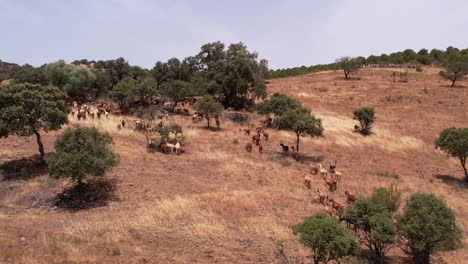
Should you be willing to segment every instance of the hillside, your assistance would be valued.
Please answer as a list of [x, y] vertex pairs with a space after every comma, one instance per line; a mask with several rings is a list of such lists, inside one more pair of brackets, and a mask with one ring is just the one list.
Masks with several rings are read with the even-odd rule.
[[[95, 192], [90, 200], [96, 207], [80, 210], [54, 206], [54, 200], [66, 188], [72, 186], [68, 180], [51, 180], [44, 169], [33, 169], [31, 178], [28, 171], [10, 175], [0, 170], [0, 263], [246, 263], [280, 263], [274, 241], [284, 241], [286, 254], [304, 258], [310, 253], [299, 244], [290, 227], [313, 213], [323, 210], [317, 199], [316, 188], [326, 189], [319, 176], [313, 178], [312, 191], [304, 188], [303, 179], [308, 167], [280, 154], [280, 142], [291, 145], [296, 141], [292, 132], [269, 130], [270, 140], [264, 143], [265, 153], [247, 153], [243, 148], [251, 139], [238, 130], [241, 126], [224, 119], [221, 131], [206, 130], [204, 122], [192, 123], [191, 118], [176, 116], [171, 121], [181, 123], [188, 138], [187, 152], [179, 156], [149, 153], [145, 149], [145, 137], [130, 129], [116, 129], [121, 118], [112, 116], [108, 119], [77, 121], [70, 116], [71, 123], [93, 125], [112, 134], [115, 141], [115, 151], [121, 156], [121, 163], [101, 180], [94, 183]], [[444, 199], [455, 212], [459, 226], [464, 230], [464, 243], [468, 244], [468, 193], [462, 179], [460, 164], [432, 146], [441, 129], [452, 126], [462, 127], [468, 125], [468, 82], [459, 82], [464, 88], [450, 88], [447, 81], [438, 76], [439, 68], [424, 67], [422, 72], [410, 71], [408, 83], [392, 82], [390, 69], [362, 69], [359, 74], [360, 80], [344, 80], [340, 71], [327, 71], [294, 77], [270, 80], [267, 93], [281, 92], [292, 96], [311, 109], [323, 122], [326, 137], [319, 139], [301, 138], [302, 149], [309, 155], [323, 158], [323, 165], [336, 160], [343, 176], [333, 197], [341, 203], [345, 202], [344, 190], [349, 190], [360, 195], [369, 195], [375, 187], [397, 184], [405, 193], [405, 198], [414, 192], [431, 192]], [[36, 139], [11, 136], [0, 140], [0, 165], [37, 154]], [[373, 135], [365, 138], [353, 132], [352, 109], [363, 105], [372, 105], [376, 108], [377, 120]], [[448, 263], [465, 263], [468, 258], [468, 247], [438, 256]], [[51, 151], [59, 131], [43, 134], [46, 151]], [[392, 263], [405, 263], [409, 260], [398, 248], [389, 253]], [[251, 113], [253, 127], [261, 117]]]

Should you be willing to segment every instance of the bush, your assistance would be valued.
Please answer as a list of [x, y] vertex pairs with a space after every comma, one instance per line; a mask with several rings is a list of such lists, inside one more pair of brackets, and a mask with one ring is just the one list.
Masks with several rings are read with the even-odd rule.
[[458, 158], [461, 164], [465, 174], [465, 182], [468, 182], [468, 170], [466, 167], [466, 163], [468, 156], [468, 128], [457, 128], [453, 127], [445, 129], [441, 132], [439, 138], [435, 142], [435, 146], [440, 149], [444, 151], [451, 156]]
[[[161, 141], [174, 142], [178, 140], [183, 140], [183, 131], [182, 126], [176, 123], [172, 123], [162, 127], [157, 126], [153, 129], [161, 136]], [[176, 138], [170, 138], [173, 134]]]
[[383, 187], [374, 189], [371, 199], [378, 203], [379, 203], [385, 206], [390, 212], [394, 212], [399, 208], [402, 192], [398, 190], [397, 186], [392, 184], [389, 188], [385, 188]]
[[363, 231], [363, 235], [360, 238], [373, 254], [373, 257], [376, 263], [382, 263], [385, 255], [389, 249], [389, 245], [395, 241], [396, 229], [393, 223], [390, 212], [383, 205], [371, 198], [360, 198], [352, 205], [347, 208], [345, 214], [348, 217], [355, 220], [359, 229]]
[[326, 263], [332, 260], [336, 260], [350, 255], [354, 255], [358, 247], [357, 243], [349, 232], [343, 227], [339, 223], [335, 218], [330, 217], [323, 213], [319, 213], [305, 219], [304, 222], [293, 227], [293, 232], [300, 235], [300, 242], [311, 250], [313, 254], [314, 263], [322, 262]]
[[423, 71], [421, 66], [419, 65], [416, 66], [416, 71], [418, 72], [422, 72]]
[[83, 127], [77, 126], [73, 128], [68, 128], [60, 135], [55, 143], [56, 153], [47, 159], [50, 177], [55, 178], [69, 177], [80, 185], [82, 184], [84, 179], [89, 176], [102, 176], [110, 169], [118, 164], [119, 160], [117, 155], [112, 151], [111, 146], [114, 143], [112, 137], [107, 133], [102, 133], [93, 127]]
[[426, 264], [430, 263], [430, 256], [436, 251], [446, 251], [458, 248], [462, 245], [462, 232], [456, 224], [455, 214], [442, 200], [438, 199], [432, 194], [416, 193], [411, 196], [408, 202], [402, 216], [399, 220], [399, 226], [403, 237], [407, 239], [408, 243], [413, 259], [416, 264]]
[[360, 107], [362, 108], [355, 109], [353, 112], [354, 118], [356, 119], [360, 122], [361, 132], [362, 134], [367, 135], [369, 134], [373, 124], [375, 120], [375, 115], [374, 108], [370, 107]]

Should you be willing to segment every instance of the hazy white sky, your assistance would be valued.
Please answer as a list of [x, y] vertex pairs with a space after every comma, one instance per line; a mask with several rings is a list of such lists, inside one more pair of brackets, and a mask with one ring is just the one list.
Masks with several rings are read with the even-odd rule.
[[112, 59], [122, 56], [132, 64], [151, 68], [156, 61], [176, 57], [181, 58], [196, 54], [202, 44], [219, 40], [226, 43], [243, 41], [250, 49], [258, 52], [261, 58], [269, 59], [271, 69], [333, 62], [335, 58], [346, 55], [354, 56], [387, 53], [411, 48], [417, 51], [422, 48], [435, 48], [444, 49], [448, 46], [468, 48], [468, 0], [390, 0], [385, 1], [369, 0], [239, 0], [235, 1], [221, 0], [57, 0], [0, 0], [0, 60], [37, 65], [62, 59], [69, 61], [82, 58], [93, 59]]

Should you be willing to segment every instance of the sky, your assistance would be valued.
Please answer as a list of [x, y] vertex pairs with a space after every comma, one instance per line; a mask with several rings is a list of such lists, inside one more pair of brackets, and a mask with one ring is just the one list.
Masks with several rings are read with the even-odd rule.
[[416, 51], [422, 48], [433, 48], [444, 49], [449, 46], [468, 48], [468, 1], [462, 0], [256, 0], [105, 0], [0, 0], [0, 60], [22, 64], [28, 63], [36, 66], [63, 59], [69, 62], [82, 58], [104, 60], [124, 57], [130, 64], [150, 68], [158, 61], [164, 61], [173, 57], [182, 58], [197, 54], [202, 44], [218, 41], [228, 44], [242, 42], [251, 50], [258, 52], [260, 58], [267, 59], [272, 69], [329, 63], [342, 56], [365, 56], [400, 51], [410, 48]]

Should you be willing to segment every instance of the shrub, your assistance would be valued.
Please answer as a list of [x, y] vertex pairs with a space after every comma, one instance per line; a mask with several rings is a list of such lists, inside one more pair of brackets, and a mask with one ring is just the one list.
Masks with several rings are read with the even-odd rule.
[[355, 109], [353, 112], [354, 118], [356, 119], [360, 122], [361, 132], [362, 134], [367, 135], [369, 134], [373, 124], [375, 120], [375, 115], [374, 108], [370, 107], [360, 107], [362, 108]]
[[360, 198], [352, 205], [347, 208], [345, 214], [348, 217], [355, 220], [359, 229], [363, 232], [363, 235], [359, 238], [373, 254], [372, 256], [376, 263], [382, 263], [385, 255], [389, 249], [389, 245], [395, 241], [396, 229], [393, 223], [390, 212], [383, 205], [371, 198]]
[[399, 175], [395, 173], [393, 173], [386, 171], [381, 171], [377, 173], [377, 176], [392, 178], [397, 179], [399, 178]]
[[305, 219], [304, 222], [293, 227], [294, 234], [300, 234], [300, 242], [311, 250], [313, 254], [314, 263], [322, 262], [326, 263], [332, 260], [337, 260], [344, 257], [355, 254], [358, 246], [351, 234], [343, 227], [339, 223], [335, 218], [330, 217], [323, 213], [319, 213]]
[[468, 63], [464, 62], [453, 62], [455, 63], [450, 63], [447, 67], [445, 71], [442, 71], [438, 74], [442, 77], [452, 82], [451, 87], [454, 87], [456, 81], [464, 79], [465, 77], [468, 73]]
[[418, 72], [422, 72], [423, 71], [421, 66], [419, 65], [416, 66], [416, 71]]
[[113, 142], [112, 137], [107, 133], [102, 133], [93, 127], [83, 127], [77, 126], [73, 128], [68, 128], [60, 135], [55, 143], [56, 154], [48, 158], [49, 175], [53, 178], [57, 178], [68, 177], [77, 182], [80, 186], [86, 177], [91, 176], [102, 176], [113, 167], [117, 165], [119, 161], [118, 156], [110, 149]]
[[[183, 131], [182, 126], [176, 123], [172, 123], [162, 127], [157, 126], [153, 129], [161, 136], [161, 141], [171, 141], [173, 142], [178, 139], [183, 139], [183, 136], [182, 138], [178, 137], [177, 136], [178, 135], [183, 135]], [[170, 136], [171, 135], [173, 135], [177, 137], [174, 139], [171, 139]]]
[[213, 117], [217, 118], [215, 117], [218, 115], [222, 112], [224, 108], [222, 104], [218, 102], [215, 98], [209, 95], [205, 96], [194, 104], [193, 108], [198, 112], [202, 114], [206, 118], [207, 122], [207, 126], [210, 127], [210, 119]]
[[435, 142], [435, 146], [441, 149], [451, 156], [458, 158], [461, 164], [465, 174], [465, 182], [468, 182], [468, 171], [466, 167], [466, 163], [468, 156], [468, 128], [457, 128], [454, 127], [445, 129], [441, 132], [439, 138]]
[[455, 214], [442, 200], [438, 199], [432, 194], [416, 193], [410, 197], [403, 214], [399, 221], [399, 226], [403, 237], [407, 239], [410, 252], [413, 256], [413, 259], [416, 264], [426, 264], [430, 263], [430, 256], [436, 251], [446, 251], [456, 249], [462, 245], [462, 232], [456, 224]]
[[397, 186], [393, 184], [389, 187], [391, 188], [386, 188], [382, 187], [374, 189], [373, 193], [371, 197], [374, 201], [383, 205], [391, 212], [395, 212], [399, 207], [402, 193], [397, 187]]

